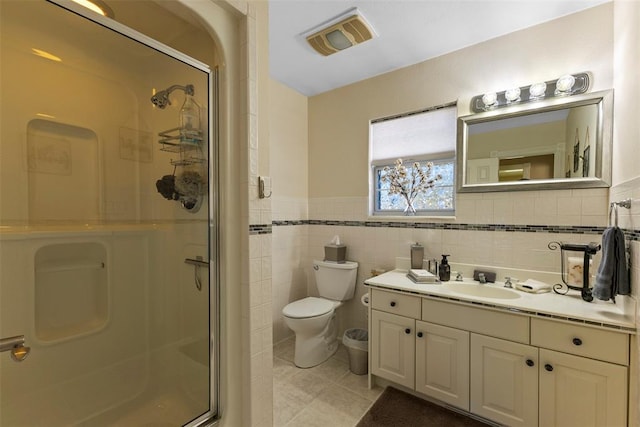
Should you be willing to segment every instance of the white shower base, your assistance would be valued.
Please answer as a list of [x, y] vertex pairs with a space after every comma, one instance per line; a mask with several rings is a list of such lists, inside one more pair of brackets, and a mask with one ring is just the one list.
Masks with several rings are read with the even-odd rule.
[[[173, 427], [185, 424], [191, 420], [195, 414], [201, 414], [207, 411], [209, 399], [208, 366], [202, 363], [206, 358], [201, 358], [197, 361], [181, 350], [185, 345], [167, 347], [153, 353], [150, 363], [151, 367], [146, 388], [133, 399], [118, 405], [75, 425], [80, 427], [135, 426]], [[202, 342], [191, 343], [201, 347]], [[207, 343], [203, 344], [208, 348]]]

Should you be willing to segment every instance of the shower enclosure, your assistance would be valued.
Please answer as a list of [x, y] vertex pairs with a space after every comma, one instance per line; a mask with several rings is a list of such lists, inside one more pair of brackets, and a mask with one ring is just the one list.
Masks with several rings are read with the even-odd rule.
[[[218, 237], [213, 226], [217, 221], [217, 74], [209, 66], [118, 23], [57, 1], [1, 0], [0, 5], [0, 351], [0, 426], [157, 426], [196, 425], [217, 415], [218, 283], [217, 275]], [[162, 95], [165, 106], [151, 101]]]

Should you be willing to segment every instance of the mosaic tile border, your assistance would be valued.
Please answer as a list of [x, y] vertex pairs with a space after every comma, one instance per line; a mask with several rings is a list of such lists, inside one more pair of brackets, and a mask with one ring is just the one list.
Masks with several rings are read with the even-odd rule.
[[270, 224], [258, 224], [254, 225], [249, 225], [249, 235], [256, 235], [271, 234], [272, 232], [272, 225]]
[[[359, 227], [388, 228], [438, 229], [447, 230], [482, 231], [523, 232], [561, 234], [578, 234], [601, 235], [607, 227], [601, 226], [565, 226], [543, 225], [497, 224], [440, 223], [422, 222], [368, 221], [330, 220], [273, 220], [272, 226], [317, 225]], [[271, 233], [272, 229], [271, 225], [250, 225], [250, 234], [258, 234]], [[640, 230], [623, 229], [626, 240], [640, 240]], [[251, 233], [253, 229], [262, 231], [261, 227], [268, 227], [268, 231]]]
[[403, 293], [408, 293], [417, 295], [424, 298], [436, 299], [454, 302], [461, 304], [475, 306], [481, 306], [497, 310], [537, 317], [548, 318], [597, 327], [616, 330], [634, 334], [638, 331], [636, 328], [581, 319], [560, 315], [556, 315], [530, 310], [506, 307], [478, 301], [472, 301], [460, 299], [453, 297], [415, 292], [383, 286], [379, 286], [366, 284], [366, 287], [384, 290], [391, 290]]

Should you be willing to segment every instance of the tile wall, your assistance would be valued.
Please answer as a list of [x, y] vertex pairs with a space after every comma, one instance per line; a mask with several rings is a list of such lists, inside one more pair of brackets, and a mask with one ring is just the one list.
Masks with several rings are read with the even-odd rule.
[[240, 87], [243, 94], [243, 115], [245, 119], [245, 125], [240, 136], [240, 141], [247, 141], [246, 145], [240, 147], [240, 158], [242, 172], [241, 193], [241, 210], [244, 215], [240, 220], [243, 231], [241, 237], [241, 269], [242, 369], [243, 373], [242, 380], [243, 426], [271, 426], [273, 410], [273, 377], [272, 373], [273, 359], [273, 337], [271, 317], [271, 275], [272, 267], [271, 206], [270, 199], [259, 199], [257, 187], [260, 147], [258, 143], [258, 87], [259, 73], [264, 70], [264, 64], [259, 66], [257, 51], [259, 24], [258, 14], [264, 14], [264, 5], [249, 3], [247, 7], [247, 16], [240, 27], [244, 77], [240, 82]]
[[409, 257], [409, 246], [416, 241], [425, 246], [425, 258], [439, 258], [445, 252], [453, 262], [541, 271], [560, 272], [560, 252], [548, 250], [549, 241], [566, 241], [576, 243], [600, 242], [603, 229], [607, 226], [609, 193], [608, 189], [588, 189], [472, 194], [458, 194], [456, 218], [417, 220], [403, 218], [394, 220], [367, 217], [367, 197], [313, 198], [308, 200], [308, 220], [305, 221], [304, 200], [275, 199], [273, 205], [273, 315], [274, 341], [277, 342], [292, 334], [282, 322], [281, 310], [288, 303], [305, 296], [317, 294], [311, 268], [311, 260], [323, 258], [324, 246], [336, 233], [347, 246], [347, 258], [360, 263], [355, 297], [342, 307], [338, 317], [341, 331], [353, 327], [365, 328], [367, 324], [367, 310], [360, 302], [360, 296], [366, 292], [363, 282], [374, 268], [388, 270], [394, 268], [395, 257]]
[[308, 203], [306, 198], [290, 198], [274, 196], [273, 205], [273, 219], [275, 223], [286, 222], [290, 225], [272, 227], [273, 258], [272, 269], [272, 317], [274, 342], [278, 343], [293, 334], [284, 323], [282, 316], [282, 309], [290, 302], [303, 298], [308, 295], [307, 284], [307, 274], [310, 274], [308, 251], [308, 234], [309, 226], [300, 222], [308, 220]]

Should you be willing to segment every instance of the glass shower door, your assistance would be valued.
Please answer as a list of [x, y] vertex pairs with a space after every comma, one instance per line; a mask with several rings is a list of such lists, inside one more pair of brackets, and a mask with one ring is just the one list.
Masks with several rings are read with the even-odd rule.
[[[98, 19], [99, 24], [48, 1], [0, 1], [0, 347], [0, 427], [35, 426], [186, 425], [216, 415], [216, 282], [213, 275], [215, 239], [209, 224], [214, 215], [210, 181], [214, 159], [211, 128], [216, 78], [207, 66], [117, 24]], [[188, 98], [199, 108], [200, 121], [181, 124], [181, 108]], [[153, 101], [166, 96], [165, 106]]]

